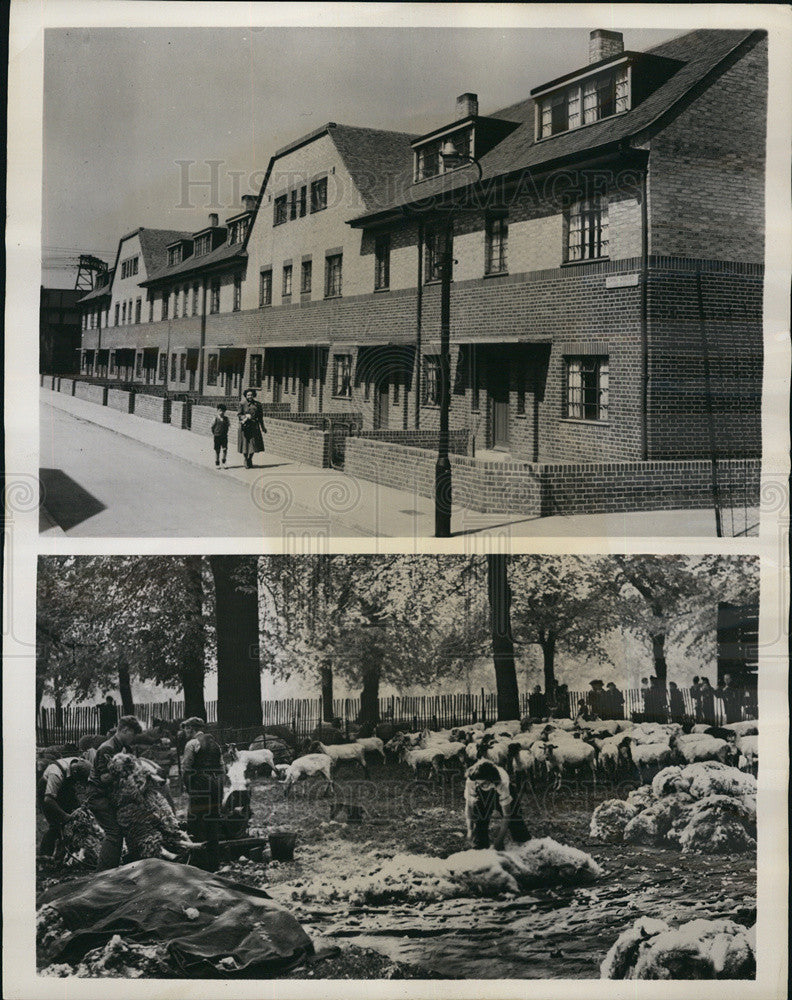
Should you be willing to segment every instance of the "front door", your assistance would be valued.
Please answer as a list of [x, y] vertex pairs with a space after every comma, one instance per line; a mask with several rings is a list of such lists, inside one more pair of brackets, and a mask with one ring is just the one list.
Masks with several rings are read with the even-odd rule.
[[510, 446], [509, 430], [510, 416], [509, 396], [508, 385], [497, 385], [490, 388], [490, 394], [492, 401], [492, 445], [493, 449], [509, 450]]
[[272, 398], [274, 403], [280, 403], [281, 399], [282, 385], [281, 386], [282, 370], [281, 360], [278, 358], [272, 360], [273, 387]]
[[298, 377], [298, 385], [297, 408], [299, 412], [308, 412], [308, 398], [309, 380], [305, 365], [303, 362], [300, 366]]
[[374, 412], [374, 429], [388, 429], [389, 423], [390, 379], [386, 376], [377, 381], [375, 389]]

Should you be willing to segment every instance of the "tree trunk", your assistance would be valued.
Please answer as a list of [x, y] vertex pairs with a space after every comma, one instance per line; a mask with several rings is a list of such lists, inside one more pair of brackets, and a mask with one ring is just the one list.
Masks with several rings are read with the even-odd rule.
[[262, 725], [261, 677], [256, 556], [209, 556], [215, 586], [218, 692], [218, 721], [222, 726], [253, 727]]
[[487, 558], [488, 570], [488, 589], [493, 655], [497, 693], [498, 713], [498, 720], [511, 720], [520, 718], [519, 698], [510, 615], [511, 593], [508, 583], [507, 566], [507, 558], [505, 554], [489, 554]]
[[545, 693], [549, 701], [554, 697], [556, 685], [556, 681], [554, 671], [555, 635], [551, 632], [541, 644], [543, 658], [543, 662]]
[[323, 714], [323, 722], [333, 722], [333, 671], [331, 662], [327, 661], [321, 665], [320, 669], [321, 691]]
[[655, 675], [662, 684], [666, 684], [667, 670], [667, 665], [665, 655], [665, 633], [659, 633], [651, 636], [654, 662], [654, 671]]
[[379, 724], [379, 699], [380, 665], [376, 663], [366, 667], [363, 676], [363, 684], [361, 695], [360, 723], [375, 725]]
[[130, 715], [134, 714], [134, 704], [131, 686], [131, 681], [129, 667], [125, 662], [120, 662], [118, 668], [118, 674], [119, 688], [123, 715]]
[[186, 556], [184, 562], [184, 570], [189, 610], [189, 625], [182, 652], [182, 665], [180, 676], [184, 697], [185, 717], [196, 716], [206, 720], [206, 712], [204, 699], [205, 649], [205, 633], [203, 619], [203, 585], [202, 556]]

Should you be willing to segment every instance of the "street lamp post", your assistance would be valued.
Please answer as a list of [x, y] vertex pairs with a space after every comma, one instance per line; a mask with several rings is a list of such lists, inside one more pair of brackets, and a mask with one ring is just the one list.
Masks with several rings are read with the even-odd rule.
[[[441, 290], [440, 321], [439, 398], [440, 403], [438, 453], [435, 470], [435, 537], [446, 538], [451, 536], [452, 478], [449, 451], [450, 387], [450, 304], [453, 261], [453, 208], [446, 215], [440, 264]], [[446, 166], [459, 166], [469, 162], [477, 168], [479, 183], [482, 178], [482, 167], [476, 158], [459, 154], [450, 140], [441, 147], [440, 156]]]

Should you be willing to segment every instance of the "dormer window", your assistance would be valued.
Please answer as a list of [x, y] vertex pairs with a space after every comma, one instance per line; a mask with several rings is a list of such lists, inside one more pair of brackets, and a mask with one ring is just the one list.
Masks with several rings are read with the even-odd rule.
[[168, 249], [168, 263], [170, 267], [181, 262], [182, 257], [181, 254], [181, 246], [179, 245]]
[[473, 153], [473, 128], [469, 126], [426, 142], [415, 149], [414, 158], [414, 177], [415, 181], [426, 179], [456, 168], [447, 166], [439, 153], [444, 145], [449, 142], [454, 146], [458, 155], [462, 157], [471, 157]]
[[249, 220], [246, 216], [245, 218], [232, 222], [229, 226], [229, 244], [235, 244], [244, 243], [248, 227]]
[[590, 124], [626, 111], [630, 109], [630, 72], [629, 65], [626, 60], [621, 64], [599, 73], [591, 74], [537, 98], [537, 139], [543, 139]]
[[207, 254], [212, 250], [212, 240], [211, 233], [206, 233], [196, 237], [194, 245], [195, 249], [194, 252], [196, 256]]

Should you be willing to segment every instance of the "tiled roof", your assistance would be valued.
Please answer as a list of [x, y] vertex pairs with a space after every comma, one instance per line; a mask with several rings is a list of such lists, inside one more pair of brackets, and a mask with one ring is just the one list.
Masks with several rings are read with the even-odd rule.
[[[541, 166], [632, 137], [649, 129], [662, 116], [668, 113], [730, 53], [753, 33], [746, 30], [702, 30], [685, 34], [648, 50], [652, 54], [681, 62], [680, 68], [664, 83], [628, 112], [537, 142], [534, 138], [534, 101], [529, 98], [493, 113], [493, 117], [519, 122], [520, 126], [480, 159], [484, 180]], [[418, 183], [412, 183], [412, 162], [409, 162], [392, 189], [396, 196], [382, 199], [380, 204], [353, 221], [359, 221], [377, 213], [391, 211], [418, 201], [446, 195], [465, 188], [478, 179], [474, 165]]]
[[143, 259], [147, 275], [160, 268], [167, 259], [167, 246], [180, 239], [189, 238], [192, 234], [178, 231], [161, 229], [150, 229], [141, 227], [137, 232], [140, 242]]
[[237, 260], [241, 263], [247, 256], [244, 243], [233, 244], [223, 243], [210, 253], [197, 256], [193, 255], [178, 264], [170, 266], [166, 264], [153, 273], [149, 272], [146, 281], [141, 282], [142, 286], [167, 278], [176, 277], [207, 269], [215, 265]]
[[411, 173], [413, 161], [411, 142], [418, 137], [410, 134], [335, 124], [328, 125], [328, 131], [363, 200], [365, 211], [377, 211], [383, 203], [394, 195], [393, 181], [407, 171]]
[[100, 280], [100, 283], [93, 289], [78, 299], [78, 303], [82, 303], [99, 299], [103, 297], [109, 297], [111, 293], [113, 274], [114, 276], [114, 269], [110, 269]]

